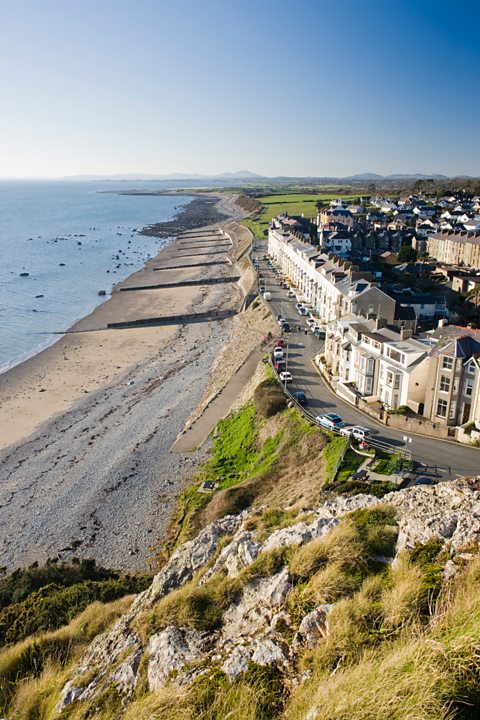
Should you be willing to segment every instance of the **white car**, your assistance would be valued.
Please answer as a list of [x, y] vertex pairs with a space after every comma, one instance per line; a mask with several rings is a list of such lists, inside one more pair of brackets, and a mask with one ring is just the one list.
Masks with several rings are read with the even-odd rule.
[[281, 347], [275, 347], [273, 351], [273, 356], [275, 360], [279, 359], [283, 359], [284, 355], [283, 351]]
[[294, 297], [295, 295], [294, 291], [290, 289], [287, 292], [287, 296], [290, 297]]
[[279, 374], [279, 377], [282, 383], [289, 383], [293, 381], [293, 377], [289, 371], [284, 371]]
[[306, 323], [310, 328], [316, 324], [314, 319], [312, 317], [308, 317], [306, 320]]
[[371, 433], [371, 430], [362, 426], [358, 426], [347, 426], [340, 429], [340, 434], [347, 436], [352, 437], [357, 440], [362, 441], [366, 439]]

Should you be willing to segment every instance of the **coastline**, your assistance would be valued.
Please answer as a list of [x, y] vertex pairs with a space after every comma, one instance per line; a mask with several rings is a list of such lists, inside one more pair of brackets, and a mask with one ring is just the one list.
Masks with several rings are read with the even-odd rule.
[[[201, 397], [209, 377], [209, 371], [231, 332], [232, 320], [118, 330], [106, 330], [107, 322], [160, 315], [233, 308], [241, 301], [242, 292], [236, 284], [197, 285], [122, 292], [122, 288], [183, 280], [214, 278], [232, 274], [233, 251], [193, 258], [196, 262], [178, 261], [181, 237], [163, 247], [159, 254], [114, 288], [111, 298], [77, 323], [53, 345], [0, 376], [0, 400], [3, 430], [1, 439], [2, 499], [0, 506], [0, 534], [1, 564], [11, 568], [53, 557], [92, 557], [111, 566], [131, 569], [144, 566], [148, 559], [148, 547], [156, 542], [173, 507], [174, 498], [205, 452], [169, 454], [169, 449]], [[233, 198], [224, 198], [214, 206], [228, 209]], [[157, 225], [156, 232], [168, 231]], [[166, 269], [172, 264], [183, 268]]]

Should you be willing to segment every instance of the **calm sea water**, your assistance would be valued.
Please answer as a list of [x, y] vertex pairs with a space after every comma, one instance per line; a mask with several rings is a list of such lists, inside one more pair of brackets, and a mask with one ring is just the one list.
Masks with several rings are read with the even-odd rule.
[[[98, 191], [130, 189], [128, 183], [0, 181], [0, 372], [31, 356], [57, 339], [53, 333], [65, 330], [107, 298], [98, 297], [98, 291], [104, 289], [108, 294], [113, 285], [143, 265], [144, 261], [158, 252], [165, 241], [140, 235], [135, 232], [148, 224], [172, 219], [191, 198], [162, 196], [131, 196], [103, 193]], [[135, 189], [166, 189], [158, 184], [134, 183]]]

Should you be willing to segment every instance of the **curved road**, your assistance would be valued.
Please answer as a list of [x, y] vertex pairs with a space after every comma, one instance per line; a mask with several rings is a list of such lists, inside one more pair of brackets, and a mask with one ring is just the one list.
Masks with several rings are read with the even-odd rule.
[[[323, 340], [314, 337], [310, 330], [305, 334], [306, 318], [299, 315], [295, 309], [296, 298], [287, 298], [287, 291], [281, 288], [278, 279], [270, 270], [266, 261], [260, 260], [260, 271], [265, 279], [266, 289], [271, 292], [273, 300], [266, 302], [276, 320], [278, 313], [284, 316], [294, 330], [288, 338], [288, 367], [293, 377], [292, 390], [303, 390], [307, 396], [309, 410], [315, 415], [331, 412], [339, 414], [345, 422], [369, 427], [374, 431], [376, 439], [398, 447], [405, 447], [404, 437], [406, 431], [396, 430], [376, 421], [342, 399], [335, 394], [315, 369], [312, 358], [322, 350]], [[473, 448], [454, 442], [409, 433], [412, 442], [407, 445], [412, 454], [412, 459], [423, 465], [422, 474], [449, 479], [461, 475], [476, 475], [480, 473], [480, 449]], [[257, 250], [254, 254], [257, 258], [266, 253], [265, 244], [256, 242]], [[300, 331], [296, 329], [300, 325]]]

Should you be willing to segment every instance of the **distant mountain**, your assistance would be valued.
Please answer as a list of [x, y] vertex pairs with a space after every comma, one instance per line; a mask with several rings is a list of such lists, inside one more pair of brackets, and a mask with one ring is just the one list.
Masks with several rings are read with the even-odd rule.
[[395, 174], [390, 174], [383, 179], [397, 179], [401, 180], [408, 179], [448, 179], [448, 176], [441, 174], [431, 173], [433, 174], [411, 173], [399, 173]]
[[91, 181], [126, 180], [131, 181], [136, 180], [140, 181], [145, 180], [153, 181], [184, 180], [199, 180], [203, 181], [207, 180], [211, 181], [216, 180], [239, 180], [264, 179], [264, 177], [244, 169], [243, 171], [229, 172], [213, 175], [207, 175], [196, 173], [179, 173], [161, 174], [135, 173], [100, 175], [79, 175], [64, 177], [63, 180], [74, 180]]
[[358, 174], [346, 177], [345, 180], [357, 181], [376, 180], [380, 180], [385, 177], [377, 173], [365, 172], [367, 173]]

